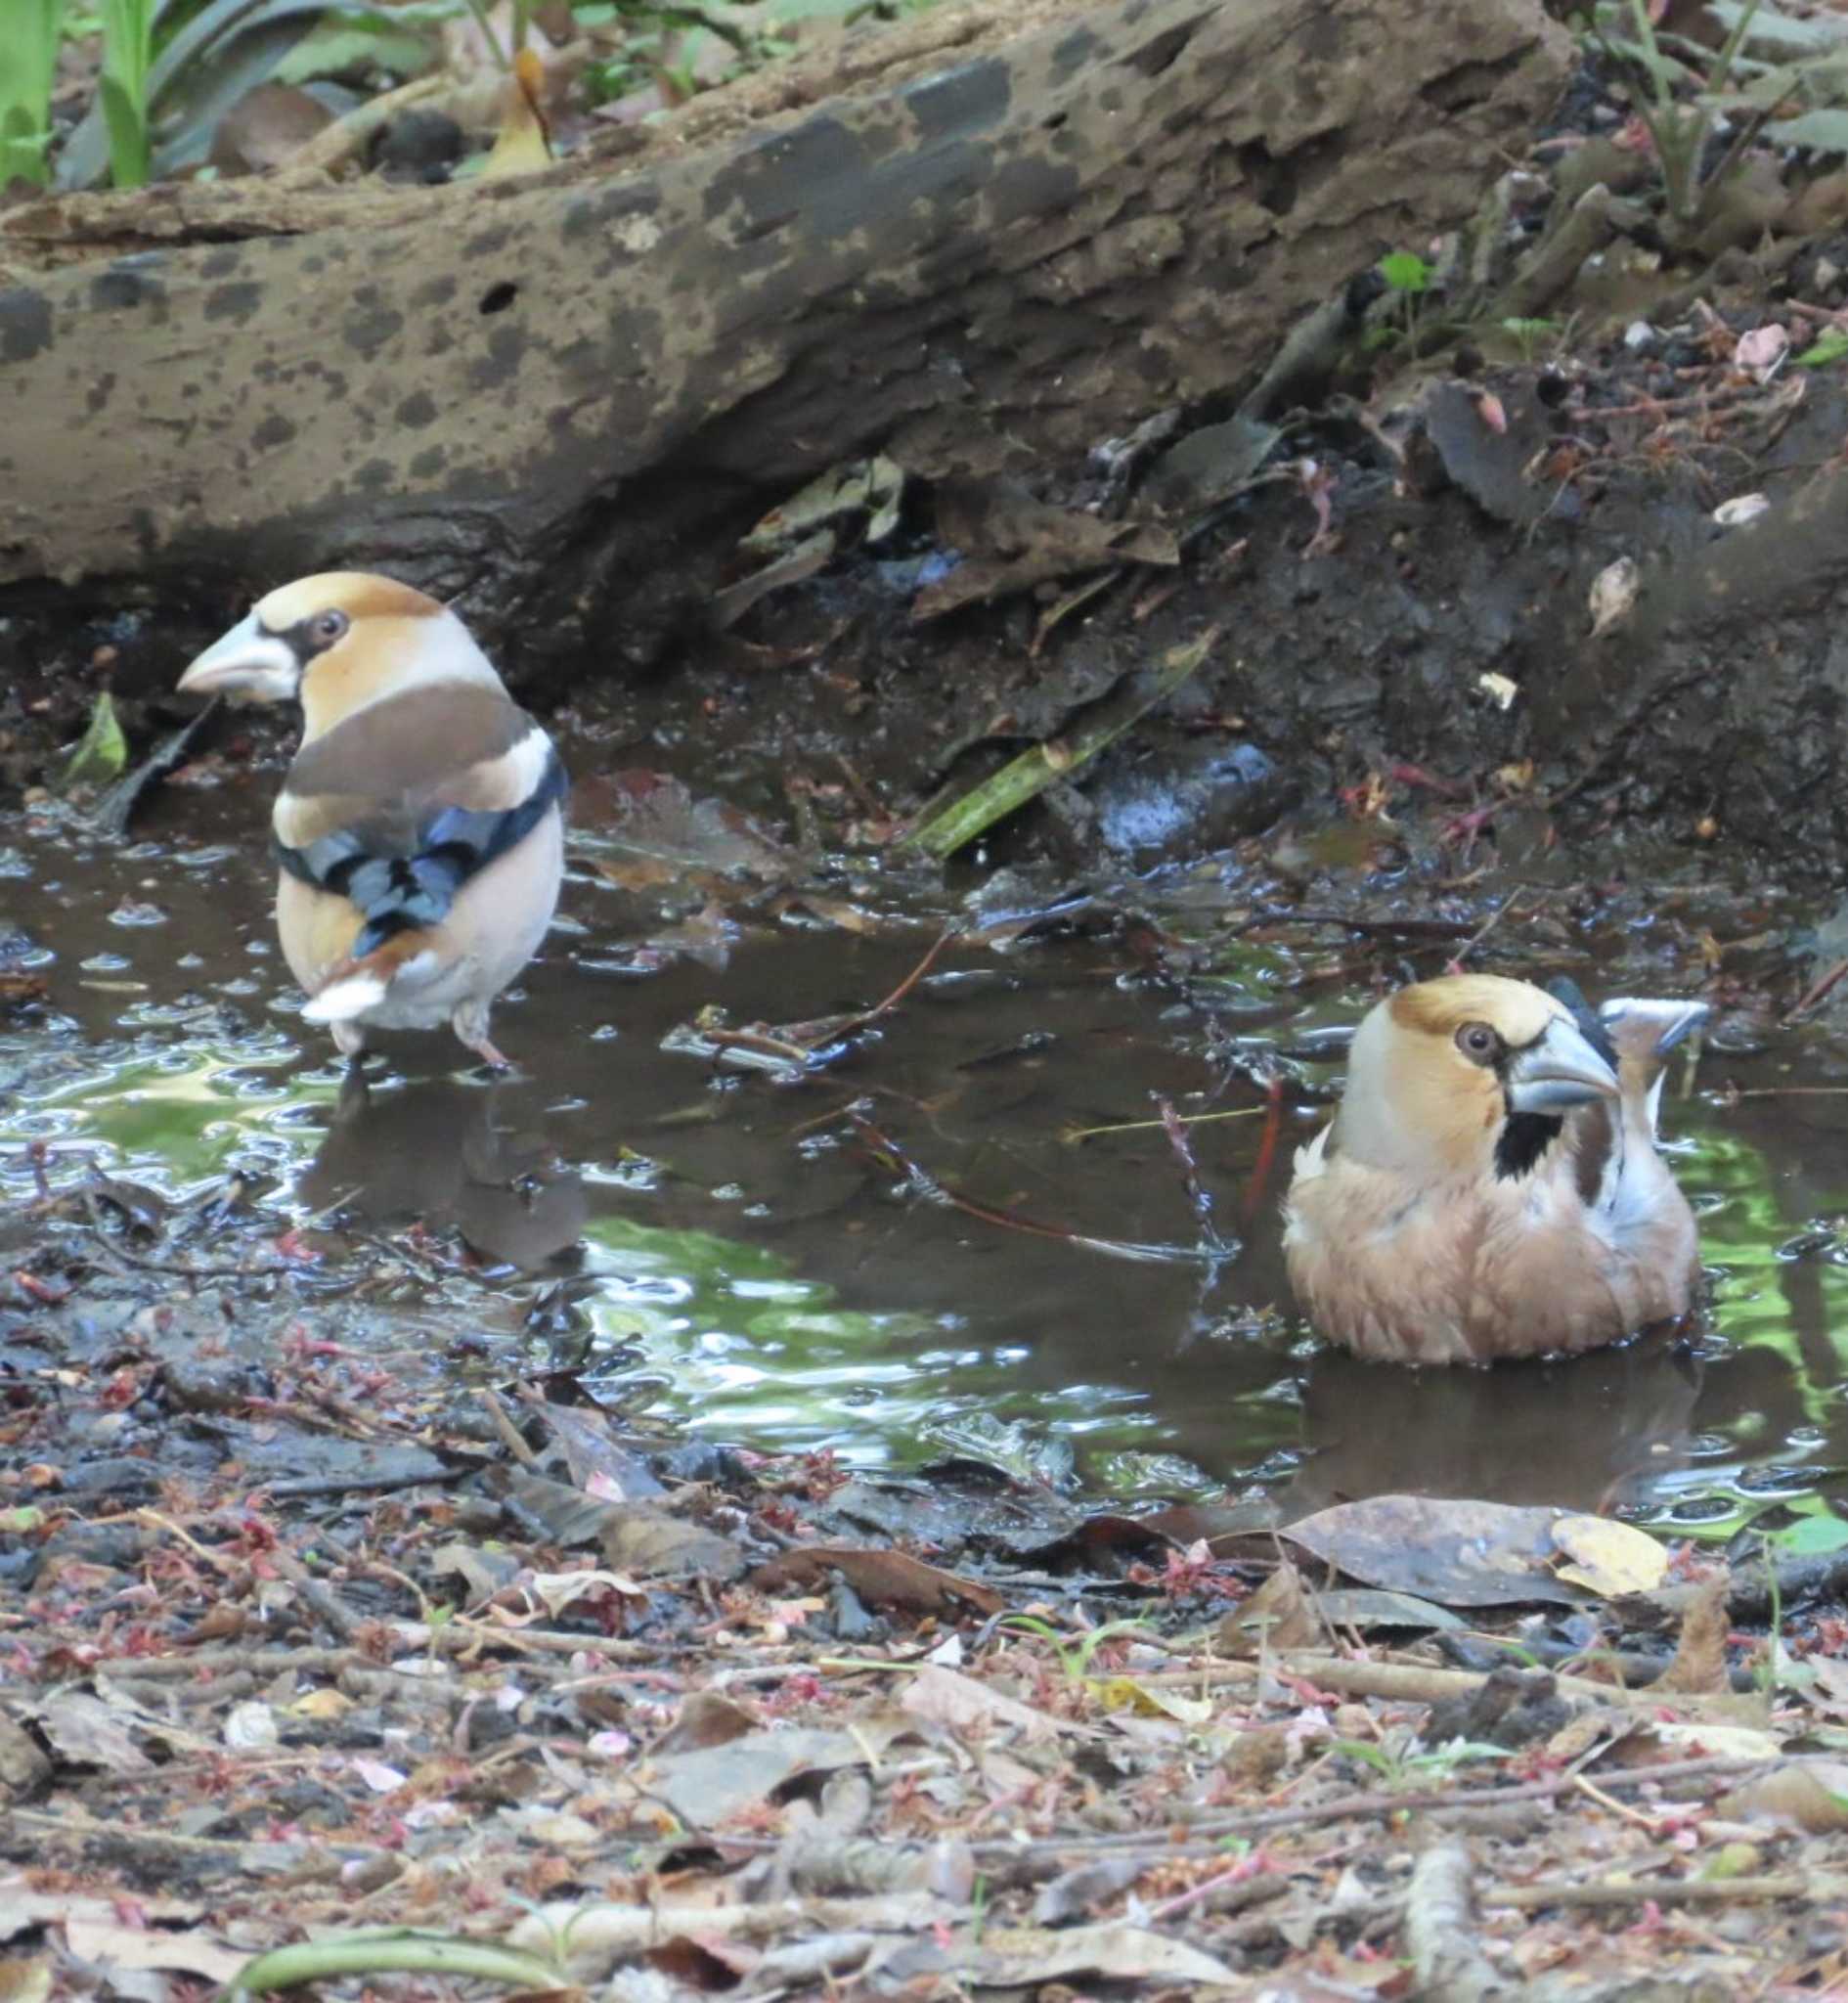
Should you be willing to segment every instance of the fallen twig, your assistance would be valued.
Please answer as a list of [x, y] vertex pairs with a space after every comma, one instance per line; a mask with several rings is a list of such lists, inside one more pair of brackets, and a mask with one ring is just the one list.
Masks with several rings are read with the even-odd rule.
[[1438, 1843], [1418, 1857], [1406, 1902], [1405, 1935], [1415, 1973], [1415, 1990], [1424, 2003], [1483, 2003], [1485, 1999], [1509, 1993], [1510, 1986], [1488, 1962], [1477, 1941], [1473, 1893], [1473, 1871], [1467, 1847], [1455, 1840]]
[[1479, 1901], [1483, 1909], [1534, 1910], [1549, 1907], [1614, 1907], [1648, 1901], [1658, 1905], [1746, 1902], [1792, 1898], [1820, 1905], [1848, 1899], [1848, 1877], [1808, 1872], [1714, 1878], [1664, 1879], [1649, 1878], [1601, 1880], [1588, 1883], [1542, 1881], [1523, 1886], [1500, 1888], [1484, 1892]]
[[[1384, 1788], [1350, 1794], [1317, 1804], [1207, 1816], [1176, 1827], [1175, 1843], [1255, 1834], [1324, 1822], [1388, 1816], [1421, 1809], [1487, 1809], [1523, 1802], [1550, 1800], [1575, 1788], [1576, 1773], [1567, 1772], [1539, 1781], [1498, 1788], [1469, 1789], [1453, 1786], [1417, 1793]], [[1780, 1762], [1770, 1756], [1758, 1758], [1709, 1758], [1630, 1769], [1599, 1776], [1606, 1791], [1698, 1778], [1735, 1780]], [[999, 1851], [1026, 1856], [1056, 1856], [1067, 1852], [1107, 1850], [1150, 1847], [1151, 1832], [1145, 1831], [1051, 1838], [1030, 1844], [978, 1842], [971, 1847], [979, 1853]], [[1162, 1854], [1174, 1854], [1172, 1846]]]
[[353, 1644], [366, 1623], [346, 1606], [329, 1586], [314, 1578], [294, 1556], [278, 1544], [265, 1555], [275, 1570], [293, 1586], [307, 1604], [344, 1643]]
[[1079, 1232], [1071, 1227], [1043, 1224], [1013, 1212], [978, 1203], [947, 1187], [873, 1124], [850, 1107], [848, 1118], [866, 1144], [903, 1177], [912, 1193], [927, 1202], [956, 1210], [985, 1224], [1128, 1260], [1147, 1263], [1210, 1263], [1224, 1257], [1223, 1251], [1202, 1246], [1180, 1246], [1110, 1239]]

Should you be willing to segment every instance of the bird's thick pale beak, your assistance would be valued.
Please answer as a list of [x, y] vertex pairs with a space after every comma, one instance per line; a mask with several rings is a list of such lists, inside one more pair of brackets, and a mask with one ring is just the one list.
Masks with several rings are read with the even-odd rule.
[[289, 700], [297, 693], [301, 672], [295, 654], [284, 638], [264, 631], [254, 611], [198, 656], [185, 671], [177, 686], [181, 692], [222, 695], [239, 704]]
[[1554, 1115], [1600, 1098], [1617, 1098], [1621, 1092], [1614, 1068], [1569, 1019], [1556, 1016], [1539, 1039], [1513, 1058], [1506, 1074], [1507, 1095], [1512, 1111]]
[[1600, 1018], [1627, 1055], [1640, 1046], [1657, 1057], [1666, 1057], [1695, 1028], [1705, 1021], [1711, 1011], [1706, 1003], [1695, 1001], [1652, 1001], [1634, 998], [1612, 998], [1600, 1007]]

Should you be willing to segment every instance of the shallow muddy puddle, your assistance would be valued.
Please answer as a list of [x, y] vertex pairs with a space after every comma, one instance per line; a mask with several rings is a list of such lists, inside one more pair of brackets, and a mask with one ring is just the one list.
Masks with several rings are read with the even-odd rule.
[[[0, 1179], [16, 1256], [30, 1199], [102, 1174], [180, 1208], [185, 1249], [150, 1262], [184, 1296], [195, 1272], [259, 1274], [223, 1315], [233, 1349], [322, 1339], [465, 1384], [564, 1367], [632, 1416], [767, 1452], [832, 1448], [845, 1464], [910, 1467], [958, 1455], [1095, 1493], [1182, 1495], [1267, 1487], [1298, 1505], [1402, 1490], [1602, 1507], [1718, 1536], [1771, 1506], [1833, 1532], [1828, 1500], [1848, 1490], [1848, 1099], [1812, 1091], [1834, 1046], [1775, 1030], [1762, 1052], [1704, 1055], [1696, 1079], [1673, 1078], [1665, 1126], [1716, 1276], [1713, 1313], [1693, 1348], [1644, 1344], [1560, 1365], [1413, 1375], [1323, 1353], [1289, 1310], [1276, 1220], [1292, 1148], [1319, 1125], [1373, 973], [1436, 972], [1446, 946], [1331, 936], [1223, 947], [1180, 983], [1152, 958], [1135, 919], [946, 947], [898, 1005], [803, 1077], [756, 1068], [753, 1042], [718, 1062], [699, 1030], [795, 1024], [869, 1009], [911, 977], [960, 899], [846, 867], [809, 903], [637, 891], [594, 823], [579, 839], [558, 930], [496, 1024], [519, 1074], [492, 1083], [445, 1037], [394, 1039], [359, 1090], [304, 1024], [272, 938], [262, 827], [271, 779], [248, 783], [157, 795], [128, 845], [93, 838], [58, 813], [17, 820], [0, 842], [0, 902], [13, 961], [48, 981], [46, 1005], [0, 1018]], [[1238, 900], [1226, 865], [1137, 891], [1137, 907], [1199, 941]], [[1230, 1116], [1190, 1130], [1221, 1251], [1209, 1258], [1179, 1160], [1155, 1116], [1159, 1102]], [[1643, 960], [1666, 993], [1699, 986], [1694, 927], [1653, 933]], [[112, 1233], [134, 1274], [133, 1195], [90, 1202], [89, 1232]], [[28, 1299], [0, 1337], [0, 1360], [35, 1368]], [[252, 1198], [244, 1220], [213, 1209], [229, 1176]], [[1286, 1083], [1273, 1118], [1260, 1082], [1275, 1058]], [[907, 1168], [941, 1180], [967, 1207], [938, 1202]]]

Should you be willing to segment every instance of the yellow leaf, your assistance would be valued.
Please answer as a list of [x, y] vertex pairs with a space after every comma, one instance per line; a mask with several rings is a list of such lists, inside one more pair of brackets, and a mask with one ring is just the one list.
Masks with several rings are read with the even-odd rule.
[[1164, 1716], [1190, 1726], [1206, 1723], [1212, 1715], [1212, 1706], [1210, 1700], [1187, 1697], [1175, 1691], [1147, 1685], [1127, 1676], [1118, 1676], [1092, 1683], [1106, 1711], [1130, 1711], [1143, 1715]]
[[330, 1687], [310, 1690], [286, 1708], [290, 1714], [317, 1720], [336, 1720], [352, 1708], [352, 1701], [337, 1689]]
[[1650, 1590], [1659, 1584], [1667, 1572], [1668, 1552], [1659, 1541], [1634, 1527], [1606, 1519], [1588, 1516], [1566, 1516], [1554, 1523], [1552, 1535], [1556, 1546], [1570, 1562], [1557, 1568], [1559, 1578], [1606, 1597]]
[[539, 103], [544, 81], [543, 64], [534, 50], [522, 47], [515, 59], [513, 73], [508, 80], [501, 129], [494, 147], [479, 169], [479, 178], [488, 179], [537, 171], [550, 164], [552, 154]]

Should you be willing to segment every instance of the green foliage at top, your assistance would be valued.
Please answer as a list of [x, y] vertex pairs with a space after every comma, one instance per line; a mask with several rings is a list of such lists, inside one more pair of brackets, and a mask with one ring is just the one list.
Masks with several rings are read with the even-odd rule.
[[154, 22], [158, 0], [104, 0], [101, 8], [104, 49], [99, 97], [108, 132], [112, 182], [119, 188], [139, 187], [148, 180], [151, 160], [148, 117], [150, 69], [153, 58]]
[[6, 30], [0, 33], [0, 187], [18, 178], [41, 184], [47, 179], [46, 154], [49, 140], [49, 106], [59, 50], [64, 0], [12, 0]]
[[[1637, 111], [1647, 125], [1661, 168], [1670, 232], [1686, 238], [1708, 219], [1730, 177], [1751, 146], [1760, 139], [1824, 155], [1848, 155], [1848, 18], [1826, 9], [1807, 17], [1788, 15], [1763, 0], [1710, 0], [1708, 11], [1727, 33], [1717, 54], [1652, 23], [1645, 0], [1599, 0], [1581, 29], [1629, 86]], [[1731, 124], [1731, 136], [1715, 166], [1701, 173], [1709, 143], [1722, 117]]]

